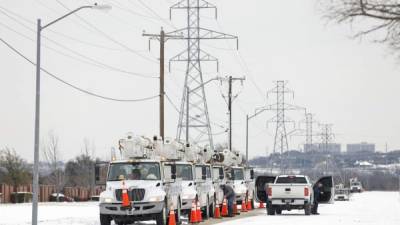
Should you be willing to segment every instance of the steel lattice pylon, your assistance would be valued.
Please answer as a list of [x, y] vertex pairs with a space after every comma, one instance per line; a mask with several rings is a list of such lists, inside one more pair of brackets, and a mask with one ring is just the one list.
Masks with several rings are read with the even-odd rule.
[[200, 27], [200, 9], [214, 9], [217, 16], [217, 10], [215, 6], [208, 2], [203, 0], [182, 0], [171, 7], [170, 11], [177, 9], [182, 9], [187, 11], [187, 27], [168, 33], [170, 35], [183, 35], [179, 38], [170, 38], [184, 40], [187, 42], [187, 48], [170, 60], [171, 62], [178, 61], [187, 63], [184, 88], [181, 102], [179, 118], [177, 130], [177, 140], [183, 140], [182, 136], [186, 136], [186, 142], [203, 143], [208, 145], [213, 149], [213, 140], [211, 131], [210, 120], [207, 105], [206, 96], [204, 88], [203, 77], [201, 66], [201, 62], [206, 61], [215, 61], [218, 69], [218, 59], [203, 51], [200, 46], [201, 40], [206, 39], [210, 40], [217, 39], [237, 39], [236, 36], [230, 35]]
[[289, 147], [287, 138], [286, 123], [293, 122], [285, 115], [285, 111], [290, 110], [296, 110], [300, 108], [290, 104], [285, 103], [285, 94], [294, 92], [287, 88], [286, 87], [286, 81], [276, 81], [276, 85], [273, 89], [267, 92], [276, 95], [276, 103], [270, 106], [272, 111], [273, 109], [276, 113], [275, 117], [267, 122], [274, 122], [276, 125], [275, 137], [274, 142], [274, 147], [273, 151], [274, 153], [278, 152], [283, 153], [289, 150]]

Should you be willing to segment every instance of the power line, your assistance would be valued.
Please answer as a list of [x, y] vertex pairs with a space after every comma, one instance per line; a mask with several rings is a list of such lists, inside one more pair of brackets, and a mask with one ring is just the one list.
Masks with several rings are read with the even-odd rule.
[[[148, 97], [136, 99], [119, 99], [105, 96], [101, 95], [95, 93], [76, 86], [64, 80], [50, 72], [45, 69], [41, 67], [41, 71], [42, 71], [50, 76], [56, 80], [74, 89], [86, 94], [99, 98], [112, 101], [123, 102], [140, 102], [149, 100], [154, 99], [159, 97], [159, 95], [156, 95]], [[4, 39], [0, 38], [1, 43], [2, 42], [10, 49], [18, 55], [33, 65], [37, 64], [24, 55], [10, 44], [6, 41]]]
[[[150, 62], [157, 63], [158, 63], [158, 61], [148, 57], [144, 55], [122, 43], [116, 40], [98, 28], [94, 25], [90, 23], [82, 17], [76, 14], [74, 14], [74, 15], [87, 25], [93, 29], [98, 33], [102, 35], [111, 41], [136, 55]], [[72, 10], [69, 8], [64, 4], [58, 0], [55, 1], [60, 4], [63, 7], [68, 10]]]
[[[109, 65], [97, 60], [82, 54], [69, 48], [64, 45], [45, 36], [44, 37], [45, 39], [62, 48], [72, 53], [85, 59], [87, 60], [85, 60], [69, 55], [58, 50], [45, 45], [44, 46], [49, 49], [57, 53], [77, 61], [85, 63], [94, 66], [99, 67], [103, 69], [107, 69], [113, 71], [119, 72], [125, 74], [144, 78], [153, 79], [158, 79], [158, 76], [151, 76], [118, 68], [114, 66]], [[32, 38], [14, 29], [7, 25], [0, 22], [0, 26], [1, 25], [9, 30], [31, 41], [35, 42], [36, 41]], [[27, 29], [33, 32], [35, 32], [33, 29], [21, 23], [17, 20], [14, 19], [12, 20], [16, 22]]]
[[[122, 49], [113, 48], [106, 46], [84, 41], [79, 39], [60, 32], [55, 31], [51, 29], [49, 29], [50, 32], [68, 39], [85, 45], [97, 48], [114, 51], [126, 51]], [[10, 14], [30, 24], [34, 24], [36, 23], [12, 11], [1, 6], [0, 7], [0, 12], [12, 20], [16, 22], [22, 26], [24, 26], [24, 24], [23, 24], [13, 17], [8, 14]]]

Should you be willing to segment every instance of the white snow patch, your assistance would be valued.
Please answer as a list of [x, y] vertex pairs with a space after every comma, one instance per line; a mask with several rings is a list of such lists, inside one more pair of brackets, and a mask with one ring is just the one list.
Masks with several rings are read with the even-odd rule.
[[[305, 216], [303, 211], [284, 211], [283, 215], [267, 216], [265, 210], [260, 210], [260, 215], [221, 223], [221, 225], [263, 225], [267, 224], [282, 225], [386, 225], [400, 225], [400, 197], [398, 192], [365, 192], [360, 194], [353, 194], [351, 200], [347, 202], [337, 202], [331, 205], [320, 205], [319, 211], [321, 214], [317, 216]], [[97, 202], [89, 202], [55, 203], [39, 203], [39, 225], [99, 225], [99, 211]], [[0, 225], [26, 225], [31, 223], [31, 204], [27, 203], [25, 204], [0, 204]], [[155, 224], [153, 221], [139, 224]]]

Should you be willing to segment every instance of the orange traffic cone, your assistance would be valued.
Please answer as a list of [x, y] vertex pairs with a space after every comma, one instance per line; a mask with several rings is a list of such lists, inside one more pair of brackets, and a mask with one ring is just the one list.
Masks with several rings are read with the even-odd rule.
[[259, 207], [260, 208], [265, 208], [265, 206], [263, 202], [261, 201], [260, 200]]
[[237, 207], [237, 205], [236, 201], [234, 201], [233, 208], [233, 214], [236, 215], [240, 215], [240, 213]]
[[220, 210], [218, 201], [217, 199], [215, 208], [214, 213], [214, 218], [219, 219], [221, 219]]
[[123, 180], [122, 187], [123, 187], [122, 192], [122, 206], [125, 207], [130, 206], [130, 202], [129, 198], [128, 191], [125, 187], [125, 183]]
[[222, 205], [222, 210], [221, 215], [224, 217], [228, 216], [228, 210], [226, 200], [225, 198]]
[[247, 212], [245, 200], [242, 200], [241, 208], [241, 212]]
[[168, 225], [176, 225], [175, 214], [174, 209], [172, 206], [169, 213], [169, 216]]
[[252, 210], [251, 200], [248, 200], [247, 203], [247, 207], [246, 205], [247, 210]]
[[192, 205], [190, 217], [190, 223], [197, 223], [200, 221], [197, 221], [196, 209], [196, 205], [194, 201], [193, 200]]
[[196, 210], [197, 222], [201, 222], [203, 221], [202, 217], [201, 206], [200, 208], [200, 203], [201, 202], [197, 201], [197, 206]]

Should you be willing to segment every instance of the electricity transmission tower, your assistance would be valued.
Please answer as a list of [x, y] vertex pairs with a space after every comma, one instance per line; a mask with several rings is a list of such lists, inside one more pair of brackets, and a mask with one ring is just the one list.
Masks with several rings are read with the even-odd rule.
[[332, 131], [332, 124], [322, 124], [321, 127], [322, 125], [321, 134], [320, 132], [321, 140], [321, 144], [324, 146], [323, 149], [324, 152], [328, 152], [329, 150], [329, 143], [330, 145], [333, 141], [334, 135]]
[[313, 138], [315, 135], [313, 132], [314, 125], [317, 121], [314, 120], [313, 116], [314, 115], [310, 113], [306, 113], [305, 118], [305, 126], [306, 124], [305, 136], [306, 142], [304, 148], [304, 152], [310, 151], [313, 150]]
[[285, 100], [285, 94], [292, 94], [293, 97], [293, 91], [286, 87], [287, 82], [283, 81], [276, 81], [276, 87], [266, 93], [271, 94], [276, 94], [276, 102], [270, 106], [270, 110], [274, 110], [277, 114], [270, 120], [267, 122], [272, 122], [276, 124], [273, 153], [279, 152], [283, 153], [289, 150], [289, 147], [287, 138], [286, 123], [293, 122], [293, 121], [289, 119], [286, 115], [286, 111], [291, 110], [297, 110], [302, 108], [286, 103]]
[[212, 150], [214, 148], [205, 92], [204, 87], [203, 76], [201, 66], [201, 62], [216, 62], [218, 72], [218, 59], [201, 49], [201, 40], [231, 39], [235, 39], [238, 47], [238, 38], [239, 37], [200, 27], [200, 10], [207, 9], [215, 10], [215, 18], [217, 15], [217, 8], [212, 4], [204, 0], [182, 0], [170, 7], [170, 19], [172, 10], [177, 10], [179, 9], [187, 11], [187, 27], [166, 33], [173, 36], [182, 35], [184, 37], [172, 38], [171, 39], [185, 40], [187, 44], [187, 48], [170, 60], [170, 62], [186, 62], [186, 70], [184, 88], [181, 102], [177, 132], [177, 139], [182, 141], [182, 136], [186, 135], [186, 141], [197, 143], [204, 143], [209, 145]]

